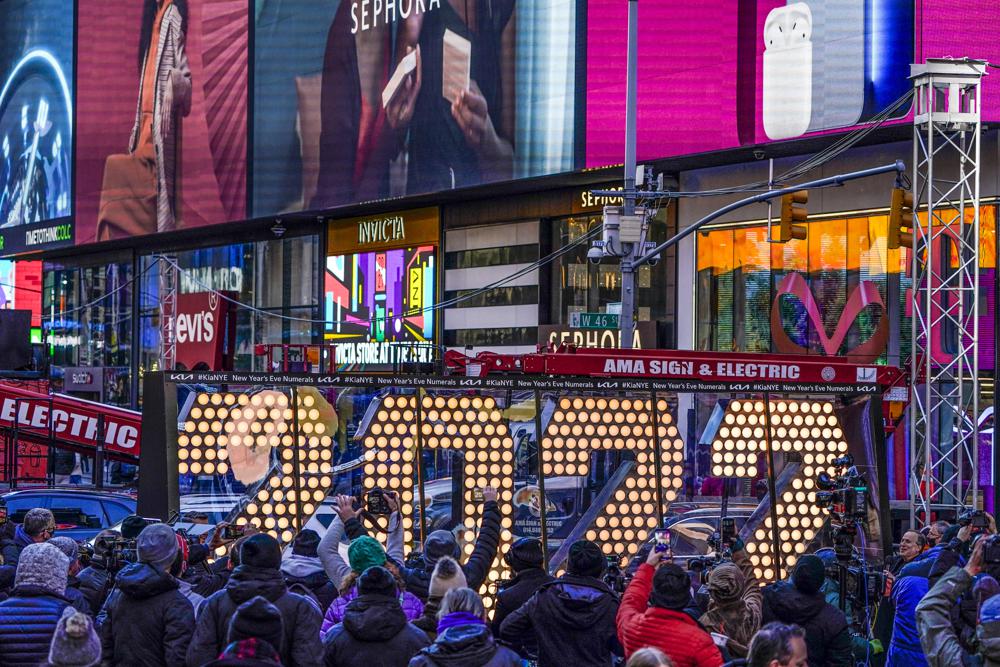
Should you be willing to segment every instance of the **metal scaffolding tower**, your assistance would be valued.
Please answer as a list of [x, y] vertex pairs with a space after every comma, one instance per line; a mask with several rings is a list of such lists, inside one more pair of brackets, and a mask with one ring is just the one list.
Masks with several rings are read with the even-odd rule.
[[976, 503], [978, 492], [979, 396], [978, 365], [980, 170], [980, 84], [987, 63], [973, 60], [929, 59], [923, 64], [910, 66], [915, 95], [913, 182], [915, 209], [912, 260], [913, 295], [910, 432], [911, 462], [910, 474], [911, 516], [915, 525], [930, 522], [933, 511], [947, 514]]

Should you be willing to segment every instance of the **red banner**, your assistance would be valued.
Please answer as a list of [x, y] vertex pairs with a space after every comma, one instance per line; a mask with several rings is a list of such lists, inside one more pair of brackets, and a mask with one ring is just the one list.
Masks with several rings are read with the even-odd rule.
[[231, 316], [231, 304], [215, 292], [178, 294], [176, 301], [174, 320], [174, 337], [176, 345], [175, 365], [190, 370], [223, 370], [224, 364], [225, 344], [228, 328], [236, 323]]
[[138, 457], [140, 450], [141, 413], [59, 395], [48, 396], [0, 383], [0, 427], [12, 428], [16, 424], [20, 431], [48, 438], [50, 431], [56, 440], [92, 448], [102, 439], [107, 450]]

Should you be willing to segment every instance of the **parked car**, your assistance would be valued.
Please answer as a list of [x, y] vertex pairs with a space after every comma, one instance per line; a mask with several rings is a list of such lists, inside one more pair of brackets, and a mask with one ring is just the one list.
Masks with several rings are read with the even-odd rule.
[[130, 495], [89, 489], [45, 488], [9, 492], [0, 497], [7, 506], [8, 520], [21, 524], [27, 511], [39, 507], [48, 509], [53, 513], [57, 527], [57, 534], [70, 537], [79, 542], [85, 542], [96, 536], [100, 531], [118, 524], [127, 516], [135, 513], [136, 499]]

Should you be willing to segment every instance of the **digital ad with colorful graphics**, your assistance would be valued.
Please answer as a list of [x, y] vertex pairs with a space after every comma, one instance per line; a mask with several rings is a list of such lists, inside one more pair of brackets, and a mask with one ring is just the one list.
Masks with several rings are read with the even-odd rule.
[[64, 0], [6, 0], [0, 3], [0, 255], [37, 250], [70, 244], [73, 240], [72, 216], [73, 81], [73, 2]]

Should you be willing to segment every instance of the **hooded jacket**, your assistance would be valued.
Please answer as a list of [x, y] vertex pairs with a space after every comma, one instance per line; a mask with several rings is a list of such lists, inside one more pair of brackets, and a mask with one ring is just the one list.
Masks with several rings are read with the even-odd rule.
[[330, 667], [406, 667], [413, 655], [431, 643], [425, 633], [409, 623], [396, 598], [389, 596], [372, 594], [357, 597], [346, 606], [343, 622], [334, 626], [324, 640], [324, 663]]
[[284, 667], [314, 667], [321, 664], [322, 648], [320, 641], [321, 613], [314, 600], [288, 591], [281, 572], [277, 569], [240, 565], [234, 569], [225, 588], [209, 596], [202, 605], [194, 635], [187, 653], [187, 664], [191, 667], [198, 667], [216, 658], [226, 647], [229, 622], [239, 605], [259, 594], [280, 610], [284, 626], [283, 646], [278, 647]]
[[646, 562], [637, 569], [635, 576], [625, 592], [616, 619], [618, 636], [625, 650], [626, 659], [638, 649], [649, 646], [656, 647], [668, 655], [675, 667], [718, 667], [723, 664], [722, 656], [709, 634], [685, 611], [649, 606], [649, 599], [653, 584], [655, 569]]
[[[963, 568], [953, 567], [934, 586], [916, 606], [916, 622], [922, 647], [928, 663], [932, 667], [946, 667], [969, 664], [972, 657], [963, 649], [953, 626], [950, 611], [957, 603], [959, 598], [971, 589], [973, 580]], [[984, 667], [1000, 667], [1000, 634], [983, 633], [980, 642], [980, 653]]]
[[64, 596], [37, 586], [23, 586], [14, 587], [10, 598], [0, 604], [0, 665], [7, 667], [16, 667], [22, 665], [34, 667], [47, 660], [50, 643], [58, 622], [69, 602]]
[[815, 667], [849, 667], [852, 663], [852, 645], [845, 614], [828, 603], [820, 590], [811, 595], [802, 592], [789, 581], [781, 581], [763, 588], [763, 625], [776, 620], [788, 624], [797, 624], [805, 630], [809, 665]]
[[322, 611], [328, 608], [338, 594], [336, 587], [327, 575], [319, 558], [315, 556], [306, 556], [298, 554], [292, 554], [283, 560], [281, 568], [286, 584], [290, 587], [298, 585], [309, 591], [316, 599]]
[[421, 651], [409, 661], [409, 667], [519, 667], [522, 663], [519, 655], [511, 650], [496, 643], [488, 627], [484, 625], [460, 625], [447, 629], [439, 635], [434, 643]]
[[615, 634], [615, 617], [618, 611], [618, 600], [608, 587], [598, 579], [568, 574], [541, 586], [527, 602], [508, 616], [501, 625], [501, 638], [509, 642], [517, 642], [529, 631], [533, 633], [538, 645], [538, 663], [540, 667], [559, 667], [565, 665], [576, 667], [608, 667], [612, 661], [612, 653], [620, 650]]
[[[708, 611], [700, 617], [699, 622], [707, 631], [721, 634], [731, 638], [727, 646], [731, 654], [746, 657], [750, 641], [760, 627], [762, 611], [762, 591], [754, 573], [753, 568], [744, 550], [733, 553], [733, 566], [739, 568], [743, 575], [742, 589], [732, 600], [718, 601], [714, 592], [709, 603]], [[718, 568], [712, 573], [712, 577], [724, 577], [727, 573], [725, 569]], [[733, 570], [730, 584], [734, 587], [738, 585], [738, 574]]]
[[11, 566], [16, 568], [19, 561], [20, 554], [27, 545], [34, 543], [24, 530], [23, 526], [18, 524], [15, 529], [13, 538], [5, 540], [3, 545], [0, 549], [0, 554], [3, 558], [3, 564]]
[[[356, 584], [350, 591], [334, 600], [327, 609], [321, 627], [321, 635], [325, 636], [335, 625], [344, 621], [347, 607], [354, 600], [359, 596]], [[420, 599], [411, 593], [405, 591], [399, 596], [398, 600], [407, 621], [411, 622], [420, 618], [423, 613], [423, 604]]]
[[114, 590], [110, 594], [98, 618], [98, 622], [102, 645], [102, 665], [144, 665], [170, 667], [182, 664], [195, 627], [195, 618], [192, 604], [178, 591], [178, 582], [174, 577], [146, 563], [135, 563], [127, 566], [118, 573]]
[[916, 624], [916, 609], [917, 605], [930, 588], [928, 579], [935, 562], [944, 547], [935, 547], [924, 552], [902, 567], [892, 586], [891, 597], [895, 611], [891, 641], [888, 649], [886, 663], [887, 667], [924, 667], [928, 664], [923, 652]]

